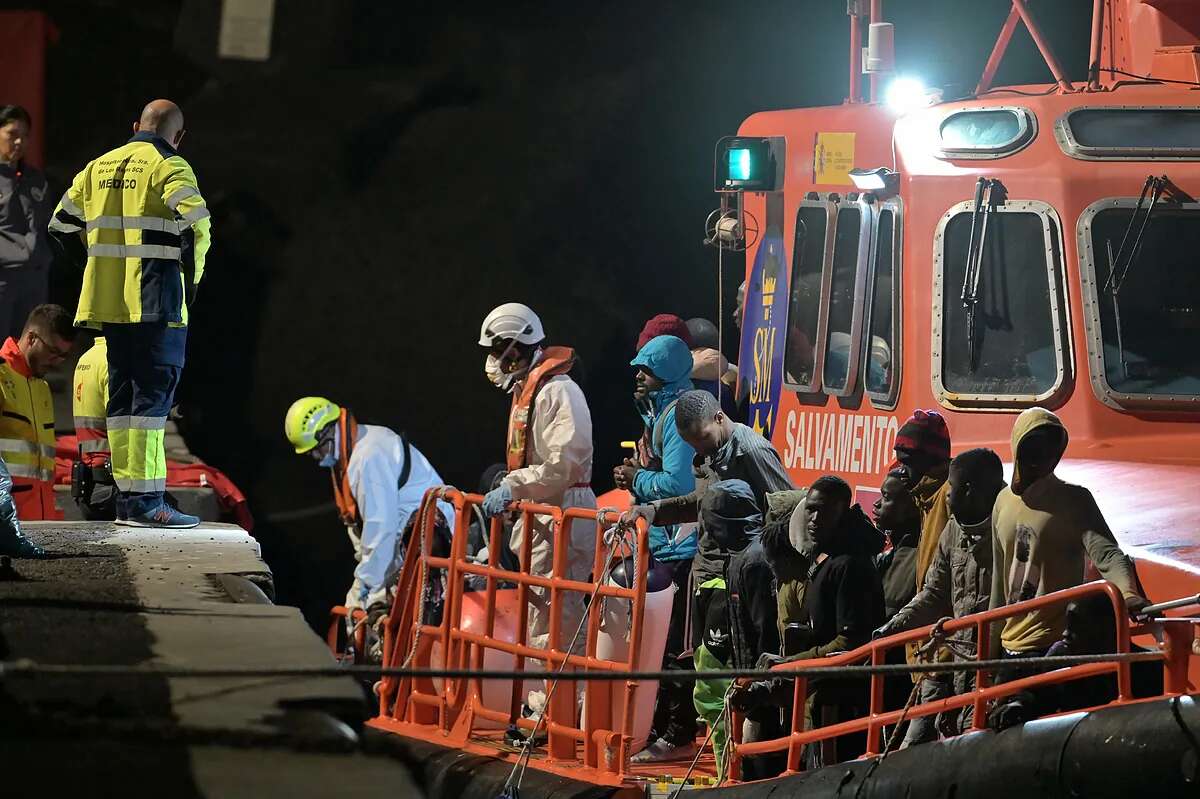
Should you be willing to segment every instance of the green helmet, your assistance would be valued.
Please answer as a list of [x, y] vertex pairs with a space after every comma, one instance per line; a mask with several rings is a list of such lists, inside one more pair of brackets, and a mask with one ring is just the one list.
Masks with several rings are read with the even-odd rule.
[[305, 454], [317, 446], [319, 433], [329, 424], [338, 420], [342, 409], [327, 399], [320, 397], [311, 396], [298, 399], [288, 409], [285, 419], [284, 431], [288, 441], [294, 446], [296, 454]]

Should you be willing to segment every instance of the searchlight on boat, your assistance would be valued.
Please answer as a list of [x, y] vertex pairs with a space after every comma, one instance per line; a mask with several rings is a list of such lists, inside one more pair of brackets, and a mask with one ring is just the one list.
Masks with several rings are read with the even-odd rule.
[[908, 76], [898, 76], [888, 86], [885, 93], [885, 99], [887, 106], [900, 115], [921, 108], [927, 107], [937, 102], [940, 98], [940, 91], [928, 87], [920, 79]]

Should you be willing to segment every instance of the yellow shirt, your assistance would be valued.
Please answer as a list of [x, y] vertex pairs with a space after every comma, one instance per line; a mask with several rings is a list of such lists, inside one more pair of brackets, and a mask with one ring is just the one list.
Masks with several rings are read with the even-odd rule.
[[[1007, 486], [998, 496], [992, 513], [993, 541], [992, 609], [1083, 584], [1085, 578], [1086, 558], [1090, 558], [1104, 578], [1116, 584], [1127, 598], [1139, 596], [1133, 564], [1119, 546], [1088, 489], [1063, 482], [1052, 474], [1029, 485], [1019, 497]], [[1065, 624], [1065, 603], [1011, 618], [1002, 626], [1001, 645], [1013, 653], [1043, 652], [1062, 637]]]

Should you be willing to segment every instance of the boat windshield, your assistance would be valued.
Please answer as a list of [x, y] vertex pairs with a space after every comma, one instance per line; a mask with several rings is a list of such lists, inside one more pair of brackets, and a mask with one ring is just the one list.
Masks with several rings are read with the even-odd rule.
[[1111, 252], [1117, 253], [1136, 209], [1125, 207], [1105, 209], [1097, 213], [1092, 223], [1091, 240], [1094, 259], [1104, 371], [1108, 386], [1117, 393], [1145, 395], [1200, 395], [1200, 271], [1195, 260], [1200, 249], [1200, 209], [1159, 205], [1149, 220], [1136, 250], [1117, 267], [1117, 291], [1113, 291]]

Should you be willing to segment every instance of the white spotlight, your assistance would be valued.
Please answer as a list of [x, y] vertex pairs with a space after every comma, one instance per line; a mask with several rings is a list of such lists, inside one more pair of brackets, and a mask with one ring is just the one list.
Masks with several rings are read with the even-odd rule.
[[915, 78], [902, 76], [894, 79], [887, 88], [885, 95], [887, 105], [893, 110], [901, 114], [929, 105], [936, 101], [936, 94], [926, 87], [921, 80]]

